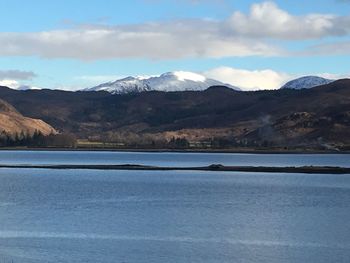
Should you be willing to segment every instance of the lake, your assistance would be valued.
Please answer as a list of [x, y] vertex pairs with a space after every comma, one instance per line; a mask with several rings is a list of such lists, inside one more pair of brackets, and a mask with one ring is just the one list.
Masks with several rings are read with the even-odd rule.
[[[323, 175], [176, 171], [114, 171], [23, 169], [0, 169], [0, 263], [83, 262], [157, 262], [193, 262], [292, 263], [306, 262], [311, 263], [350, 262], [350, 175]], [[137, 163], [151, 165], [206, 165], [212, 163], [220, 163], [234, 165], [322, 165], [349, 166], [350, 155], [277, 155], [161, 153], [68, 152], [7, 152], [0, 152], [0, 163], [5, 164], [106, 164]]]

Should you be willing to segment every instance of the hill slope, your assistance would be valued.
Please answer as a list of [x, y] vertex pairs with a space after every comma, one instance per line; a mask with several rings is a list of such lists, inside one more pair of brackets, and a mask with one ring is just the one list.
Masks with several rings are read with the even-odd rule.
[[41, 131], [44, 135], [48, 135], [52, 132], [55, 132], [54, 128], [49, 125], [42, 120], [29, 118], [22, 115], [11, 105], [4, 101], [0, 99], [0, 132], [4, 131], [9, 134], [18, 134], [22, 132], [32, 134], [36, 131]]

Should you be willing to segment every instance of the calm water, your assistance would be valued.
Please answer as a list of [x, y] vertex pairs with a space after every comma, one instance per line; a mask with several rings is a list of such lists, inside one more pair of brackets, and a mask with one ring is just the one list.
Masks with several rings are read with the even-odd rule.
[[[109, 171], [13, 169], [0, 169], [0, 263], [85, 262], [153, 262], [157, 263], [176, 262], [220, 263], [225, 262], [260, 263], [309, 263], [350, 262], [350, 175], [319, 175], [215, 172], [155, 171]], [[237, 162], [241, 155], [216, 155], [212, 158]], [[46, 156], [44, 160], [33, 157], [37, 162], [54, 163], [63, 159], [51, 160]], [[115, 155], [124, 161], [133, 159], [128, 152], [126, 157], [121, 154]], [[291, 160], [296, 156], [288, 155], [290, 163], [299, 163], [301, 159]], [[195, 155], [199, 163], [209, 159]], [[343, 156], [339, 162], [345, 162], [347, 157]], [[255, 155], [257, 162], [265, 162]], [[11, 162], [28, 161], [24, 158]], [[167, 156], [162, 162], [171, 162]], [[312, 156], [310, 162], [318, 159]], [[88, 155], [97, 153], [78, 153]], [[178, 153], [181, 159], [187, 159]], [[7, 156], [6, 162], [12, 160]], [[102, 155], [109, 156], [109, 152]], [[154, 162], [160, 161], [147, 159]]]
[[233, 165], [274, 166], [293, 166], [312, 165], [337, 166], [350, 167], [350, 154], [242, 154], [220, 153], [162, 153], [132, 152], [116, 152], [60, 151], [0, 151], [0, 164], [43, 164], [47, 165], [52, 164], [134, 164], [164, 166], [203, 166], [213, 164]]

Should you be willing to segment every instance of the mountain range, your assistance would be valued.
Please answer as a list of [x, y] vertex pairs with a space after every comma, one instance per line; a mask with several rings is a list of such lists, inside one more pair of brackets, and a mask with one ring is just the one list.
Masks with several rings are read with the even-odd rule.
[[241, 92], [221, 85], [214, 86], [202, 91], [177, 91], [173, 92], [153, 91], [137, 93], [119, 94], [112, 94], [105, 91], [93, 92], [74, 92], [55, 90], [31, 90], [23, 91], [13, 90], [6, 87], [0, 87], [0, 97], [10, 103], [20, 112], [31, 118], [41, 119], [61, 132], [74, 133], [78, 138], [94, 141], [122, 142], [134, 145], [143, 145], [146, 141], [154, 143], [160, 140], [169, 140], [173, 138], [185, 138], [192, 143], [205, 143], [214, 141], [220, 145], [237, 145], [251, 147], [289, 147], [317, 149], [325, 148], [350, 149], [350, 80], [344, 79], [310, 89], [284, 89], [268, 91]]
[[[131, 76], [113, 81], [107, 82], [91, 88], [83, 89], [83, 91], [106, 91], [112, 94], [122, 94], [143, 92], [150, 91], [164, 91], [168, 92], [181, 91], [201, 91], [213, 86], [225, 86], [235, 90], [241, 90], [239, 87], [230, 85], [213, 79], [209, 79], [204, 76], [197, 73], [182, 71], [176, 71], [174, 72], [168, 72], [158, 76], [146, 77], [135, 77]], [[294, 79], [288, 82], [281, 87], [281, 89], [306, 89], [331, 83], [336, 80], [327, 79], [316, 76], [305, 76], [300, 78]]]
[[239, 88], [221, 82], [213, 79], [209, 79], [199, 74], [191, 72], [179, 71], [173, 72], [168, 72], [158, 76], [146, 77], [128, 77], [120, 79], [115, 81], [107, 82], [91, 88], [86, 89], [83, 91], [106, 91], [112, 94], [121, 94], [141, 92], [150, 91], [199, 91], [204, 90], [212, 86], [224, 86], [229, 87], [235, 90], [239, 90]]

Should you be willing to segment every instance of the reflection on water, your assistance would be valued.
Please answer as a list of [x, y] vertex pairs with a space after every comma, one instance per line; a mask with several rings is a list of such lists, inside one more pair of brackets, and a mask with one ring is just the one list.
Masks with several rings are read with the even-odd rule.
[[350, 175], [320, 175], [216, 172], [162, 171], [105, 171], [13, 169], [0, 169], [0, 262], [40, 262], [209, 262], [246, 262], [291, 263], [308, 262], [312, 263], [349, 262], [350, 250]]

